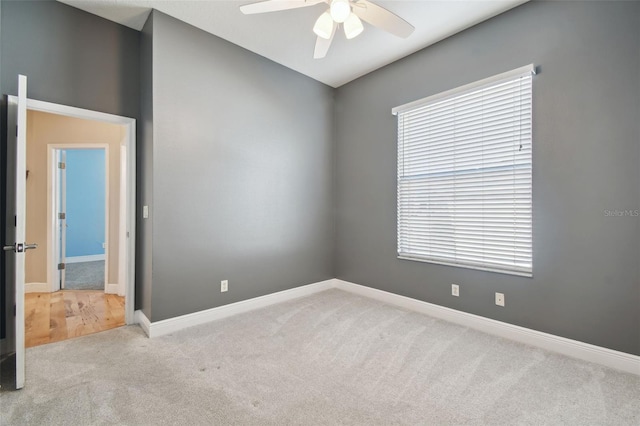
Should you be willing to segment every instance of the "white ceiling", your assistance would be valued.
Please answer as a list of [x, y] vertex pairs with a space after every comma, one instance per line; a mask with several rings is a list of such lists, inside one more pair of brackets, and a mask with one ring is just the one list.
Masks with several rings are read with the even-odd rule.
[[372, 1], [395, 13], [409, 22], [417, 29], [408, 39], [401, 39], [365, 23], [365, 31], [355, 39], [346, 40], [343, 33], [337, 33], [326, 59], [312, 59], [316, 38], [312, 28], [317, 17], [327, 8], [325, 4], [285, 11], [253, 15], [243, 15], [239, 10], [240, 5], [255, 2], [251, 0], [57, 0], [62, 2], [137, 30], [142, 28], [151, 9], [155, 9], [224, 39], [333, 87], [337, 87], [454, 34], [523, 3], [529, 0], [419, 0]]

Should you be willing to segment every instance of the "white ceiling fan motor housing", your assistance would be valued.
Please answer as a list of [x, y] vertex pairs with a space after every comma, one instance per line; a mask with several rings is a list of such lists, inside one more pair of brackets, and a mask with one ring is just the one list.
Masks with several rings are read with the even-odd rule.
[[330, 4], [330, 13], [335, 22], [340, 23], [345, 22], [351, 13], [351, 6], [349, 0], [332, 0]]

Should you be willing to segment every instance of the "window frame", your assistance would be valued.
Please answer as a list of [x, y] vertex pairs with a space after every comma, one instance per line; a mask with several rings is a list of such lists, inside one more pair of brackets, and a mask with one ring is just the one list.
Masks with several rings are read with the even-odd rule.
[[[396, 220], [397, 226], [396, 233], [397, 257], [401, 259], [495, 272], [504, 274], [528, 277], [533, 277], [533, 127], [533, 99], [526, 105], [529, 107], [528, 116], [531, 124], [530, 135], [529, 163], [528, 186], [530, 192], [529, 201], [529, 212], [530, 232], [528, 236], [528, 262], [527, 267], [520, 266], [514, 261], [512, 265], [496, 266], [496, 262], [477, 262], [468, 260], [462, 261], [456, 258], [452, 261], [445, 256], [440, 258], [434, 254], [426, 255], [417, 254], [413, 255], [409, 252], [401, 251], [401, 185], [409, 180], [401, 176], [399, 164], [407, 158], [401, 155], [404, 151], [404, 133], [406, 129], [401, 128], [402, 115], [411, 113], [431, 105], [451, 99], [462, 97], [467, 94], [491, 88], [512, 80], [519, 80], [523, 77], [531, 77], [530, 90], [533, 91], [533, 77], [536, 73], [534, 64], [525, 66], [481, 80], [411, 102], [399, 106], [392, 109], [392, 114], [398, 116], [397, 141], [397, 157], [398, 165], [396, 202], [397, 214]], [[452, 236], [449, 243], [454, 248], [461, 244], [456, 238]], [[505, 166], [505, 170], [512, 170], [514, 174], [518, 164], [515, 160], [509, 167]], [[487, 235], [483, 235], [474, 247], [480, 247], [487, 239]], [[419, 237], [433, 235], [426, 232], [415, 234]], [[477, 175], [484, 176], [485, 169], [478, 169]], [[462, 175], [461, 171], [450, 171], [451, 175]], [[510, 239], [516, 248], [517, 236]], [[405, 237], [410, 237], [409, 231], [405, 231]], [[483, 139], [479, 140], [478, 146], [482, 146]], [[452, 190], [449, 194], [453, 197], [456, 193]], [[429, 148], [426, 141], [424, 147]], [[431, 247], [425, 251], [432, 251]], [[475, 249], [480, 253], [482, 249]], [[447, 250], [441, 249], [441, 253]]]

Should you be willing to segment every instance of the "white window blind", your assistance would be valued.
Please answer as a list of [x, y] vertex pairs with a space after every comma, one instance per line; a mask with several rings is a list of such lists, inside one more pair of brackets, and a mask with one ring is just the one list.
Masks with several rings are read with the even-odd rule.
[[535, 68], [531, 65], [393, 109], [398, 116], [397, 244], [399, 258], [532, 276], [532, 75]]

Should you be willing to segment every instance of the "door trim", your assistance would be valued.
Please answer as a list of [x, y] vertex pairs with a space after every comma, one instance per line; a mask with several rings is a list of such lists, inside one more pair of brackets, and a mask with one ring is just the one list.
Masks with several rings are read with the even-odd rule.
[[[136, 120], [132, 118], [47, 102], [27, 98], [27, 110], [37, 111], [77, 118], [86, 119], [125, 126], [126, 132], [126, 139], [124, 144], [127, 154], [126, 183], [126, 199], [127, 203], [126, 226], [126, 242], [123, 246], [125, 250], [126, 268], [125, 272], [126, 282], [124, 290], [125, 302], [125, 324], [134, 324], [135, 290], [135, 270], [136, 202]], [[24, 312], [21, 317], [15, 320], [24, 322]], [[9, 96], [10, 100], [18, 101], [16, 96]], [[24, 300], [24, 292], [22, 292], [22, 300]]]

